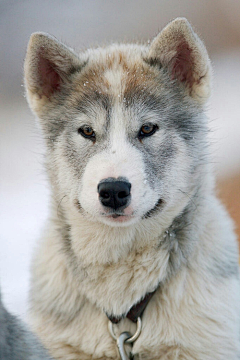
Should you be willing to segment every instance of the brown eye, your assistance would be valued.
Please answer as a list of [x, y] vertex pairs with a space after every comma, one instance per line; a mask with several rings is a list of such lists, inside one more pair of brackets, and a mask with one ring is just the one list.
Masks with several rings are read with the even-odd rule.
[[138, 138], [141, 139], [145, 137], [146, 137], [150, 136], [154, 134], [158, 128], [158, 126], [154, 124], [148, 123], [150, 124], [144, 124], [141, 128], [138, 135]]
[[93, 127], [87, 126], [89, 125], [86, 125], [82, 126], [82, 127], [78, 129], [78, 133], [82, 135], [84, 137], [90, 139], [94, 141], [95, 139], [95, 134], [92, 128]]

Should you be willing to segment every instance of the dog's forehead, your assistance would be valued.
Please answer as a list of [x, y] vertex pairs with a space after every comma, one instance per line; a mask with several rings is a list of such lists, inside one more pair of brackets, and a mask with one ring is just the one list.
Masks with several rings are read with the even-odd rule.
[[102, 107], [106, 108], [112, 106], [120, 101], [127, 104], [139, 98], [146, 97], [149, 89], [154, 92], [156, 88], [156, 77], [153, 70], [144, 60], [146, 50], [139, 46], [124, 46], [119, 48], [112, 47], [104, 49], [92, 50], [88, 55], [87, 65], [82, 73], [80, 73], [75, 82], [74, 95], [79, 103], [87, 105], [96, 105], [96, 103]]

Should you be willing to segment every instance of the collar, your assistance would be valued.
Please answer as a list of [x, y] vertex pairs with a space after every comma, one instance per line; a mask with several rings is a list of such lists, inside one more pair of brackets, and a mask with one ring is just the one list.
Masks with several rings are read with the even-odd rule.
[[144, 298], [137, 303], [133, 305], [130, 309], [127, 314], [122, 315], [118, 317], [106, 314], [109, 320], [114, 324], [115, 324], [119, 323], [122, 319], [127, 318], [133, 322], [136, 323], [138, 318], [142, 316], [145, 309], [150, 300], [155, 293], [157, 289], [153, 290], [155, 291], [146, 294]]

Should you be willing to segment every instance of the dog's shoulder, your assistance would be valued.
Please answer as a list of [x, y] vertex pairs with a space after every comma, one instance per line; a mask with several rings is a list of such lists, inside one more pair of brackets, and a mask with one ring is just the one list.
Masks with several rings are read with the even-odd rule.
[[4, 306], [1, 299], [1, 292], [0, 295], [0, 360], [50, 360], [49, 356], [48, 356], [46, 351], [37, 339], [17, 317], [9, 313], [7, 309]]

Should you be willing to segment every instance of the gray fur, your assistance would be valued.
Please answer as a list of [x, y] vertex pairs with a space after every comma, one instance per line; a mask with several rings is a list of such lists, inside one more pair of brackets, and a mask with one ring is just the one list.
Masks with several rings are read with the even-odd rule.
[[0, 360], [50, 360], [50, 358], [47, 354], [47, 351], [43, 347], [38, 340], [35, 335], [33, 335], [21, 321], [7, 311], [2, 302], [0, 292]]

